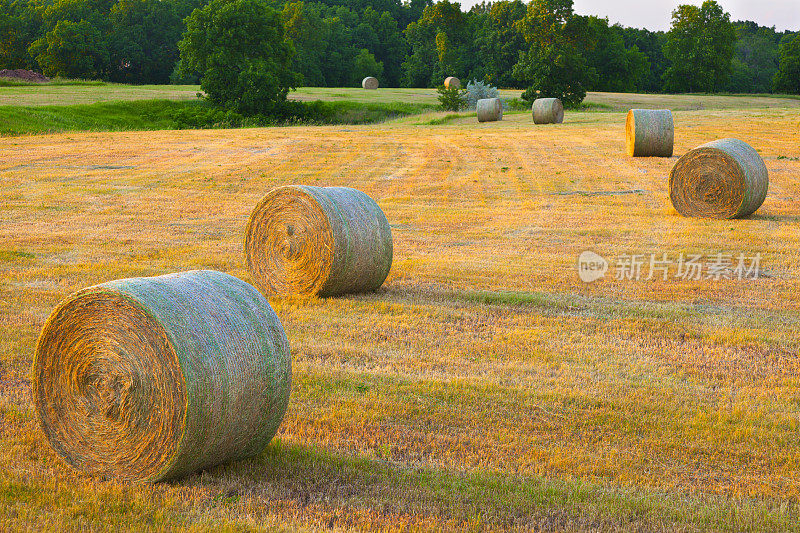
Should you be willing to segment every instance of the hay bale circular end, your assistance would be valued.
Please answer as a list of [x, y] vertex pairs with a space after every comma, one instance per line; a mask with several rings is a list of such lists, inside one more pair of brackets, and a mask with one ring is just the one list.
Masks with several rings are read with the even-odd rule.
[[648, 156], [659, 157], [669, 157], [673, 156], [674, 134], [674, 126], [672, 112], [667, 109], [656, 110], [642, 109], [631, 109], [628, 113], [626, 119], [626, 149], [629, 156], [636, 157], [644, 157]]
[[479, 99], [476, 106], [477, 112], [477, 117], [479, 122], [497, 121], [501, 121], [503, 117], [503, 108], [502, 103], [499, 98], [489, 98], [485, 99]]
[[768, 188], [768, 171], [760, 155], [748, 144], [736, 139], [728, 138], [707, 143], [688, 152], [679, 159], [671, 171], [669, 182], [670, 198], [676, 210], [683, 216], [724, 219], [745, 217], [753, 213], [764, 203]]
[[38, 342], [33, 367], [33, 398], [42, 428], [54, 450], [72, 466], [90, 474], [111, 478], [154, 481], [178, 477], [203, 468], [260, 453], [277, 430], [287, 406], [291, 379], [289, 347], [283, 328], [265, 298], [253, 286], [226, 274], [210, 271], [196, 271], [150, 278], [123, 279], [84, 289], [62, 302], [47, 319]]
[[379, 85], [379, 81], [374, 77], [368, 76], [370, 77], [365, 77], [362, 81], [362, 88], [369, 90], [374, 90], [378, 89]]
[[561, 101], [557, 98], [540, 98], [533, 101], [532, 110], [533, 122], [536, 124], [559, 124], [563, 122], [564, 114], [564, 109]]
[[444, 87], [448, 89], [453, 89], [453, 88], [457, 89], [461, 88], [461, 83], [459, 79], [455, 77], [451, 76], [447, 77], [444, 81]]
[[346, 293], [371, 291], [380, 287], [388, 275], [391, 266], [393, 251], [391, 229], [385, 215], [377, 204], [363, 192], [345, 187], [284, 186], [270, 191], [254, 209], [248, 222], [245, 240], [245, 253], [249, 272], [256, 286], [266, 295], [282, 295], [291, 294], [329, 296]]

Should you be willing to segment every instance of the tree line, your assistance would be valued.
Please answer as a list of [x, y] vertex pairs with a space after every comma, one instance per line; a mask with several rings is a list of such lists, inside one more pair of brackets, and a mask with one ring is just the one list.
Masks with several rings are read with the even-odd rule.
[[[526, 89], [526, 100], [541, 94], [562, 96], [569, 103], [579, 102], [588, 90], [620, 92], [800, 92], [800, 32], [779, 32], [752, 22], [734, 22], [714, 0], [708, 0], [700, 6], [681, 5], [673, 12], [671, 28], [667, 33], [612, 25], [604, 18], [574, 14], [571, 0], [505, 0], [481, 3], [466, 11], [450, 1], [414, 0], [258, 0], [260, 16], [275, 18], [287, 47], [278, 49], [296, 76], [283, 80], [290, 86], [355, 86], [366, 76], [377, 76], [384, 87], [435, 87], [447, 76], [484, 81], [498, 87]], [[38, 70], [51, 77], [98, 79], [135, 84], [181, 82], [196, 83], [204, 72], [205, 64], [182, 65], [179, 43], [191, 29], [191, 15], [208, 4], [208, 0], [0, 0], [0, 68]], [[225, 31], [245, 32], [257, 21], [233, 14], [227, 24], [242, 27], [222, 29], [219, 42], [225, 42]]]

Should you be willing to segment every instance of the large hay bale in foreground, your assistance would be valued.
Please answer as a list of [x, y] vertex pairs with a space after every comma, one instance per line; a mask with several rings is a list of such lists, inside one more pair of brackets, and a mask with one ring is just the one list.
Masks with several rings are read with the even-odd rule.
[[557, 98], [540, 98], [533, 101], [532, 110], [533, 122], [536, 124], [558, 124], [563, 122], [564, 114], [564, 109], [561, 101]]
[[386, 279], [392, 263], [393, 247], [391, 230], [388, 221], [380, 208], [369, 196], [355, 189], [342, 187], [286, 186], [271, 190], [253, 210], [246, 229], [245, 250], [248, 269], [254, 282], [264, 294], [292, 294], [330, 296], [346, 293], [371, 291], [380, 287]]
[[50, 315], [39, 338], [33, 368], [33, 397], [43, 430], [55, 451], [74, 467], [90, 474], [123, 479], [155, 481], [178, 477], [210, 466], [259, 454], [275, 434], [286, 410], [290, 391], [291, 375], [289, 347], [282, 325], [265, 298], [252, 286], [223, 272], [193, 271], [148, 278], [121, 279], [84, 289], [63, 301]]
[[673, 156], [674, 134], [673, 117], [671, 111], [667, 109], [654, 110], [644, 109], [630, 109], [627, 115], [626, 122], [626, 147], [628, 155], [634, 157], [652, 156], [657, 157], [669, 157]]
[[370, 90], [374, 90], [378, 89], [379, 85], [379, 81], [374, 77], [368, 76], [370, 77], [365, 77], [362, 81], [362, 88]]
[[701, 145], [681, 157], [671, 171], [669, 182], [670, 198], [676, 210], [685, 216], [725, 219], [738, 218], [750, 215], [761, 206], [766, 196], [768, 187], [768, 171], [760, 155], [749, 145], [737, 139], [726, 138]]
[[479, 122], [496, 121], [502, 120], [503, 114], [503, 110], [502, 103], [499, 98], [487, 98], [477, 100], [476, 108], [477, 110], [477, 117]]
[[457, 89], [461, 87], [461, 83], [459, 79], [455, 77], [452, 76], [448, 77], [444, 80], [444, 87], [448, 89], [456, 88]]

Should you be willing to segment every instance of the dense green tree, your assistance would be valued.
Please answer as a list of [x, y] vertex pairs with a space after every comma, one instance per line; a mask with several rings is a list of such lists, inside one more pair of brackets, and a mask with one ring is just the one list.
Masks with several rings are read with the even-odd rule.
[[92, 79], [108, 77], [110, 56], [108, 49], [109, 44], [107, 37], [110, 32], [110, 23], [108, 17], [108, 11], [113, 3], [107, 0], [59, 0], [53, 3], [37, 5], [37, 9], [42, 21], [41, 36], [30, 45], [29, 54], [35, 58], [42, 71], [49, 76]]
[[370, 76], [380, 79], [382, 77], [384, 68], [382, 63], [377, 61], [374, 55], [366, 49], [361, 49], [355, 58], [353, 64], [353, 73], [351, 83], [353, 85], [360, 85], [364, 78]]
[[588, 66], [594, 72], [588, 84], [591, 90], [610, 92], [632, 92], [640, 88], [649, 76], [649, 63], [646, 56], [634, 45], [629, 48], [626, 47], [621, 28], [617, 26], [609, 26], [607, 19], [590, 16], [573, 16], [567, 22], [565, 30], [571, 41], [576, 43]]
[[399, 86], [402, 75], [401, 65], [407, 49], [406, 43], [396, 21], [390, 12], [384, 12], [380, 13], [368, 6], [362, 14], [363, 23], [372, 28], [377, 38], [377, 48], [367, 48], [374, 54], [377, 61], [383, 64], [383, 74], [381, 80], [382, 86], [391, 87]]
[[345, 8], [338, 8], [334, 10], [329, 10], [324, 21], [326, 32], [326, 50], [324, 54], [322, 66], [327, 86], [344, 87], [353, 84], [352, 67], [356, 52], [352, 44], [352, 29], [357, 23], [357, 15]]
[[58, 22], [52, 30], [47, 33], [45, 37], [36, 41], [32, 47], [32, 52], [36, 53], [36, 60], [41, 67], [45, 75], [52, 77], [97, 79], [103, 77], [104, 72], [108, 65], [109, 56], [105, 41], [99, 30], [88, 21], [73, 22], [68, 20], [63, 20]]
[[186, 72], [196, 71], [202, 73], [201, 86], [212, 103], [246, 114], [267, 114], [275, 112], [285, 101], [288, 93], [299, 81], [300, 75], [291, 69], [292, 43], [285, 38], [280, 15], [260, 0], [212, 0], [205, 7], [196, 9], [187, 19], [187, 29], [179, 45], [182, 69]]
[[[526, 95], [593, 90], [651, 92], [692, 90], [750, 92], [768, 92], [778, 71], [778, 48], [782, 39], [795, 36], [749, 22], [736, 22], [732, 59], [726, 60], [731, 48], [728, 17], [715, 2], [706, 2], [702, 7], [682, 6], [675, 11], [670, 34], [609, 25], [607, 19], [574, 15], [570, 0], [502, 0], [477, 4], [465, 13], [452, 1], [408, 0], [262, 0], [280, 11], [286, 37], [296, 49], [291, 68], [301, 73], [304, 85], [353, 86], [362, 72], [377, 73], [382, 64], [381, 86], [437, 86], [450, 74], [499, 86], [531, 88]], [[185, 26], [184, 18], [209, 0], [0, 0], [0, 68], [28, 68], [131, 83], [197, 82], [200, 72], [185, 76], [192, 69], [176, 67], [177, 42]], [[74, 65], [65, 65], [71, 56], [77, 57]], [[791, 84], [791, 74], [782, 81]]]
[[468, 65], [465, 60], [469, 53], [471, 43], [468, 39], [468, 20], [459, 5], [448, 0], [442, 0], [425, 8], [422, 16], [419, 21], [410, 23], [404, 32], [411, 48], [411, 52], [404, 62], [404, 84], [413, 87], [427, 87], [440, 85], [447, 76], [458, 76], [463, 77]]
[[286, 36], [292, 41], [295, 51], [292, 61], [292, 67], [303, 76], [302, 84], [309, 86], [325, 86], [327, 81], [323, 69], [324, 58], [328, 45], [326, 38], [329, 30], [324, 23], [319, 10], [313, 3], [307, 3], [300, 1], [286, 4], [283, 9], [282, 16]]
[[514, 67], [514, 74], [528, 86], [522, 98], [530, 102], [541, 97], [553, 97], [560, 98], [565, 106], [574, 106], [579, 104], [586, 95], [587, 88], [595, 75], [594, 70], [588, 67], [575, 42], [571, 41], [569, 33], [564, 30], [572, 14], [572, 0], [532, 0], [528, 5], [526, 16], [520, 23], [520, 29], [529, 48], [521, 54], [519, 61]]
[[175, 4], [156, 0], [120, 0], [111, 9], [109, 17], [112, 29], [109, 38], [109, 51], [111, 60], [109, 76], [112, 81], [128, 83], [167, 83], [179, 55], [177, 44], [184, 27]]
[[800, 32], [792, 37], [785, 37], [780, 46], [779, 57], [779, 68], [774, 80], [775, 91], [783, 93], [800, 94]]
[[527, 10], [525, 4], [520, 0], [503, 0], [490, 4], [482, 4], [473, 9], [473, 14], [478, 19], [475, 34], [475, 44], [477, 60], [473, 68], [470, 78], [481, 80], [499, 87], [521, 87], [523, 82], [514, 76], [513, 68], [519, 59], [519, 54], [525, 47], [525, 40], [519, 28], [520, 21], [525, 17]]
[[664, 76], [664, 89], [668, 92], [714, 92], [723, 89], [732, 71], [732, 60], [735, 48], [736, 36], [730, 17], [715, 0], [706, 0], [700, 7], [689, 5], [681, 5], [673, 12], [671, 28], [667, 35], [664, 54], [671, 63]]
[[621, 32], [626, 48], [636, 47], [646, 57], [649, 67], [649, 72], [635, 89], [640, 92], [661, 92], [664, 74], [669, 64], [664, 55], [663, 50], [666, 40], [666, 34], [662, 32], [653, 32], [647, 29], [627, 28], [622, 28]]
[[771, 91], [774, 77], [778, 69], [778, 49], [780, 38], [773, 28], [760, 27], [755, 22], [735, 22], [737, 38], [734, 56], [732, 60], [732, 74], [725, 87], [727, 92], [746, 92], [765, 93]]
[[0, 68], [13, 69], [31, 69], [36, 67], [35, 59], [28, 51], [30, 45], [37, 38], [41, 28], [41, 18], [37, 11], [24, 0], [0, 0]]

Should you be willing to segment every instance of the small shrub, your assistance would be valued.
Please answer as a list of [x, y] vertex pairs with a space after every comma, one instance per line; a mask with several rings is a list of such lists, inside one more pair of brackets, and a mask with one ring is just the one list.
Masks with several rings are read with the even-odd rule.
[[456, 87], [446, 88], [443, 84], [436, 88], [439, 95], [438, 99], [440, 103], [441, 108], [446, 111], [459, 111], [467, 107], [467, 91]]
[[[499, 93], [497, 88], [481, 81], [473, 80], [468, 82], [466, 90], [467, 93], [468, 109], [476, 109], [478, 100], [488, 98], [499, 98]], [[505, 102], [502, 101], [504, 109], [506, 106]]]
[[504, 106], [511, 110], [526, 111], [531, 110], [531, 104], [519, 98], [511, 98], [504, 102]]

